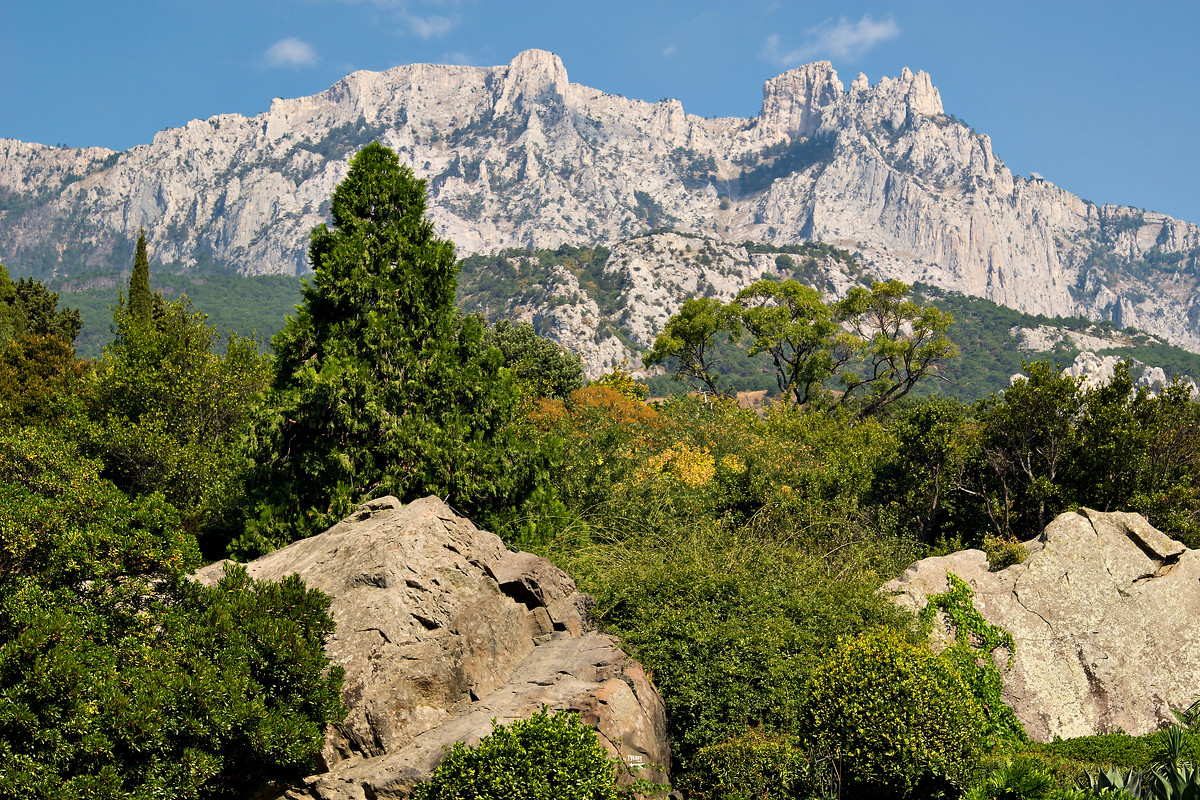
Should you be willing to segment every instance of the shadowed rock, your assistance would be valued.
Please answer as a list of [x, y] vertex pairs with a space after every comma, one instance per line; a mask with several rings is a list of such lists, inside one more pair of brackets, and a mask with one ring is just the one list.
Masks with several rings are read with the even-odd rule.
[[[639, 665], [620, 650], [613, 638], [591, 629], [586, 613], [593, 600], [577, 591], [572, 579], [544, 558], [508, 551], [496, 535], [479, 530], [433, 496], [405, 505], [392, 496], [370, 502], [326, 532], [267, 555], [246, 566], [254, 578], [274, 580], [293, 573], [333, 597], [331, 612], [337, 626], [325, 647], [332, 662], [346, 668], [343, 698], [350, 711], [343, 723], [329, 728], [322, 756], [324, 770], [282, 796], [334, 800], [410, 797], [414, 784], [428, 777], [455, 741], [475, 743], [490, 732], [493, 718], [502, 724], [530, 716], [542, 707], [576, 710], [596, 730], [607, 749], [624, 762], [652, 766], [638, 776], [665, 782], [670, 758], [662, 700]], [[196, 574], [199, 581], [212, 584], [222, 575], [222, 564], [213, 564]]]

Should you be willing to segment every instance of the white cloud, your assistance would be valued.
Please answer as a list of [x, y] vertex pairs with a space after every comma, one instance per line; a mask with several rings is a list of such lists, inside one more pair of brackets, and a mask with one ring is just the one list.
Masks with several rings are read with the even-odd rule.
[[672, 44], [665, 47], [662, 51], [662, 57], [669, 57], [673, 55], [677, 52], [676, 46]]
[[424, 0], [418, 3], [413, 0], [336, 0], [344, 4], [355, 5], [362, 3], [375, 7], [391, 14], [406, 27], [408, 32], [426, 41], [444, 36], [456, 27], [462, 19], [458, 13], [451, 16], [434, 13], [424, 15], [413, 13], [411, 9], [416, 5], [452, 8], [460, 7], [460, 0]]
[[288, 37], [275, 43], [265, 52], [264, 57], [269, 65], [275, 67], [291, 67], [296, 68], [315, 64], [317, 60], [315, 50], [306, 42], [294, 37]]
[[423, 17], [411, 14], [403, 11], [401, 15], [403, 20], [413, 34], [424, 40], [428, 40], [443, 36], [453, 29], [458, 20], [454, 18], [436, 15], [431, 15]]
[[458, 65], [478, 65], [478, 59], [474, 56], [468, 53], [461, 51], [452, 51], [442, 54], [439, 64], [440, 63]]
[[763, 54], [767, 60], [780, 66], [790, 67], [821, 57], [851, 60], [857, 58], [882, 41], [894, 38], [900, 34], [900, 29], [893, 19], [874, 20], [868, 13], [855, 23], [843, 17], [834, 22], [829, 21], [806, 31], [806, 42], [799, 47], [788, 50], [781, 47], [779, 35], [771, 35], [767, 39]]

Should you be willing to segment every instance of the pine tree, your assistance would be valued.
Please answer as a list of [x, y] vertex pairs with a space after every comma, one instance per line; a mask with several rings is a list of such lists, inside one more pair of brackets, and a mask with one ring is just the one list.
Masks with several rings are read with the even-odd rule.
[[134, 321], [139, 325], [148, 324], [153, 317], [154, 297], [150, 287], [147, 248], [144, 230], [140, 229], [136, 250], [134, 268], [130, 279], [129, 292], [130, 313]]
[[258, 501], [248, 532], [232, 549], [246, 556], [323, 529], [367, 498], [391, 493], [405, 500], [436, 493], [482, 522], [490, 509], [509, 505], [525, 490], [529, 471], [520, 467], [517, 415], [520, 394], [499, 350], [484, 344], [484, 324], [475, 317], [462, 318], [454, 308], [457, 268], [453, 244], [434, 235], [432, 224], [425, 216], [425, 186], [390, 150], [375, 142], [353, 157], [348, 175], [334, 191], [331, 206], [333, 226], [319, 225], [313, 232], [309, 258], [315, 274], [295, 315], [273, 341], [278, 370], [252, 444], [256, 468], [251, 484]]

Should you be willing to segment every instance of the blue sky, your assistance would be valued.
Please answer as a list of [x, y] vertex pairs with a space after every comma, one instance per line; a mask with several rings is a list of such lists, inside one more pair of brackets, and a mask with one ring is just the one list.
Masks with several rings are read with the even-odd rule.
[[660, 2], [421, 0], [134, 0], [110, 3], [57, 0], [0, 0], [0, 137], [121, 149], [150, 140], [156, 131], [221, 112], [255, 114], [268, 109], [271, 98], [318, 93], [348, 72], [418, 62], [500, 65], [525, 48], [538, 47], [559, 53], [573, 82], [649, 101], [675, 96], [691, 114], [753, 116], [760, 109], [762, 80], [811, 59], [830, 58], [846, 85], [861, 70], [873, 82], [906, 66], [930, 72], [948, 111], [992, 137], [995, 152], [1018, 174], [1033, 171], [1093, 202], [1120, 202], [1200, 222], [1200, 102], [1199, 4], [1188, 2], [1001, 2], [791, 2], [771, 0]]

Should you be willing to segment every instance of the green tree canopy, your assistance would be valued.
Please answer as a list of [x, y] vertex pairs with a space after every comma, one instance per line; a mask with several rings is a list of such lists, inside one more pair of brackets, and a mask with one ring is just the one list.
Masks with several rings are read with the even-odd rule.
[[134, 321], [140, 325], [148, 324], [153, 317], [154, 305], [154, 298], [149, 279], [149, 262], [147, 252], [147, 245], [144, 230], [139, 230], [139, 235], [136, 247], [134, 268], [130, 277], [129, 290], [129, 311]]
[[[752, 337], [748, 355], [770, 354], [781, 395], [801, 406], [832, 403], [854, 409], [857, 420], [867, 417], [908, 394], [920, 380], [937, 373], [944, 361], [957, 351], [945, 334], [954, 317], [950, 314], [906, 300], [910, 287], [900, 281], [874, 282], [869, 290], [858, 286], [831, 306], [822, 301], [819, 291], [791, 279], [785, 281], [761, 280], [742, 290], [733, 302], [724, 304], [713, 298], [690, 299], [668, 321], [645, 360], [646, 367], [673, 360], [675, 377], [699, 380], [716, 393], [719, 381], [714, 351], [723, 334], [736, 343], [744, 328]], [[840, 390], [835, 401], [826, 384], [836, 376]]]
[[333, 228], [322, 224], [313, 230], [310, 258], [315, 275], [296, 314], [273, 340], [278, 366], [263, 416], [254, 433], [256, 517], [236, 547], [241, 552], [258, 552], [326, 527], [368, 496], [392, 493], [404, 499], [437, 493], [486, 524], [489, 510], [516, 505], [529, 476], [521, 467], [516, 420], [520, 393], [498, 349], [485, 347], [483, 325], [476, 317], [461, 317], [453, 307], [457, 267], [452, 243], [436, 237], [425, 213], [425, 187], [390, 149], [375, 143], [353, 156], [347, 177], [336, 187], [332, 201]]
[[243, 570], [232, 570], [216, 587], [201, 587], [182, 579], [199, 561], [194, 538], [182, 532], [176, 512], [157, 493], [131, 499], [99, 475], [100, 463], [80, 457], [72, 443], [43, 429], [0, 431], [0, 764], [0, 796], [31, 798], [207, 798], [248, 796], [273, 778], [296, 779], [311, 770], [327, 723], [341, 718], [339, 670], [330, 671], [321, 644], [332, 629], [327, 598], [294, 579], [277, 584], [252, 582]]
[[850, 350], [838, 340], [839, 328], [829, 307], [821, 301], [820, 293], [793, 280], [779, 282], [764, 280], [755, 283], [740, 292], [737, 299], [745, 308], [742, 319], [753, 339], [750, 351], [752, 355], [761, 352], [769, 353], [775, 365], [780, 393], [801, 405], [809, 403], [833, 373], [848, 360]]
[[60, 415], [53, 401], [64, 393], [85, 371], [85, 365], [75, 356], [74, 343], [83, 322], [78, 309], [58, 309], [58, 293], [48, 291], [40, 281], [23, 278], [16, 282], [12, 281], [5, 267], [0, 264], [0, 421], [21, 424], [47, 423]]
[[650, 367], [675, 359], [674, 372], [677, 378], [691, 378], [699, 381], [715, 394], [720, 394], [720, 375], [715, 371], [718, 364], [715, 352], [721, 335], [735, 340], [741, 335], [740, 308], [727, 305], [714, 298], [688, 298], [679, 312], [669, 319], [661, 334], [656, 337], [653, 348], [643, 359], [645, 366]]
[[853, 354], [856, 350], [860, 361], [860, 368], [844, 370], [839, 377], [843, 387], [842, 403], [861, 389], [867, 395], [857, 413], [860, 418], [870, 415], [907, 394], [920, 380], [936, 372], [946, 359], [956, 354], [957, 349], [945, 334], [954, 317], [931, 306], [922, 307], [906, 299], [911, 287], [899, 281], [873, 282], [870, 291], [862, 287], [853, 287], [844, 299], [835, 304], [836, 317], [858, 338], [842, 339]]
[[39, 281], [23, 277], [14, 283], [6, 268], [0, 263], [0, 351], [10, 342], [25, 336], [55, 336], [69, 346], [73, 345], [82, 325], [82, 319], [78, 309], [58, 309], [58, 293], [50, 291]]
[[124, 491], [136, 496], [160, 492], [179, 510], [186, 528], [200, 537], [207, 550], [217, 556], [242, 522], [244, 457], [241, 440], [247, 432], [254, 403], [269, 381], [269, 359], [259, 353], [257, 342], [233, 336], [227, 341], [224, 354], [216, 352], [220, 337], [185, 297], [165, 304], [152, 324], [139, 323], [132, 310], [116, 309], [114, 319], [117, 334], [82, 392], [87, 423], [80, 434], [88, 443], [86, 448], [104, 463], [104, 474]]
[[505, 364], [533, 396], [566, 398], [572, 391], [585, 385], [582, 362], [579, 356], [566, 350], [554, 342], [538, 335], [533, 325], [525, 321], [514, 323], [502, 319], [487, 331], [486, 344], [497, 347], [503, 355]]

